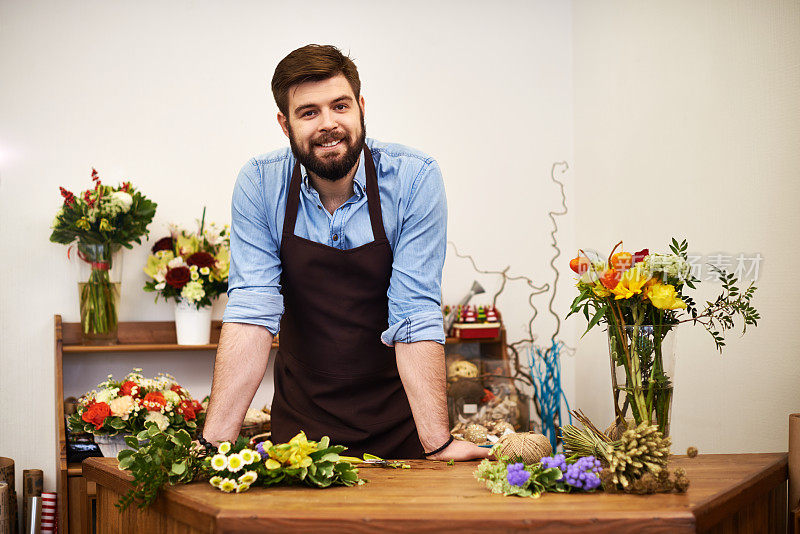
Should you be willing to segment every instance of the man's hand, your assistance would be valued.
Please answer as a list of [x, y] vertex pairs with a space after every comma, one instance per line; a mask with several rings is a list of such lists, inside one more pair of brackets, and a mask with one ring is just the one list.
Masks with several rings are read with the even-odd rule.
[[426, 458], [429, 460], [448, 461], [448, 460], [463, 461], [467, 461], [487, 458], [491, 449], [480, 447], [469, 441], [454, 440], [449, 446], [442, 451], [434, 455]]

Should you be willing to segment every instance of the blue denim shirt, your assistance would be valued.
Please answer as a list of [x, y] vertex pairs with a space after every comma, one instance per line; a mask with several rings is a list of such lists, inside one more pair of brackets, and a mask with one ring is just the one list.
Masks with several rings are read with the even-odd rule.
[[[397, 144], [389, 144], [367, 139], [376, 167], [384, 228], [393, 252], [393, 263], [388, 294], [389, 325], [380, 338], [387, 345], [429, 340], [444, 344], [443, 320], [441, 310], [441, 276], [445, 256], [447, 211], [443, 181], [437, 161], [419, 151]], [[284, 299], [280, 293], [281, 264], [279, 254], [289, 186], [295, 159], [288, 147], [252, 159], [244, 165], [238, 176], [232, 198], [231, 259], [227, 307], [222, 321], [262, 325], [274, 334], [278, 332]], [[324, 208], [317, 192], [309, 183], [306, 169], [301, 167], [303, 180], [295, 230], [297, 236], [340, 249], [354, 248], [373, 241], [366, 194], [366, 176], [363, 152], [354, 179], [354, 195], [331, 214]]]

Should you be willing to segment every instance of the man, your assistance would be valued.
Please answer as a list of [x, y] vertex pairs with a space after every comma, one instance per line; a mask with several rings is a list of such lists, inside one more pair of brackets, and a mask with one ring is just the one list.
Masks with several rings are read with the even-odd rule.
[[280, 330], [280, 346], [275, 364], [275, 394], [272, 407], [272, 441], [285, 442], [302, 429], [313, 440], [328, 434], [333, 442], [348, 446], [350, 454], [372, 453], [387, 458], [472, 459], [486, 457], [488, 450], [450, 438], [445, 396], [444, 337], [440, 307], [440, 284], [446, 244], [446, 206], [441, 174], [435, 160], [408, 147], [365, 139], [364, 104], [356, 65], [333, 46], [308, 45], [292, 52], [277, 65], [271, 86], [279, 111], [277, 119], [291, 146], [251, 160], [240, 172], [233, 195], [229, 296], [216, 361], [211, 397], [203, 438], [213, 444], [236, 437], [245, 413], [264, 374], [273, 337]]

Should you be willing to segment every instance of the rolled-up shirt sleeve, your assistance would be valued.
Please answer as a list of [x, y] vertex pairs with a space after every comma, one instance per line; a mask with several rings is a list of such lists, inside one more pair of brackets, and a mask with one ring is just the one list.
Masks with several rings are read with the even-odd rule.
[[421, 341], [434, 341], [444, 345], [445, 339], [441, 306], [441, 279], [446, 250], [447, 210], [443, 179], [438, 164], [431, 160], [426, 162], [414, 180], [408, 196], [408, 200], [394, 251], [393, 266], [388, 293], [389, 307], [389, 328], [382, 333], [381, 339], [384, 344], [392, 346], [397, 342], [406, 343]]
[[231, 260], [228, 285], [228, 301], [223, 317], [223, 322], [252, 324], [264, 326], [274, 335], [278, 332], [283, 309], [283, 298], [280, 292], [281, 266], [277, 239], [268, 222], [264, 187], [262, 175], [255, 161], [251, 160], [240, 171], [233, 192], [231, 214]]

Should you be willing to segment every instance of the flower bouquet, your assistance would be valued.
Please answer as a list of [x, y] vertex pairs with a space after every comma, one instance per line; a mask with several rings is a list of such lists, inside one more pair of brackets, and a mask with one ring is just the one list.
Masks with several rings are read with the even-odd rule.
[[156, 300], [160, 296], [166, 300], [175, 300], [176, 324], [179, 344], [201, 344], [209, 342], [212, 300], [227, 291], [230, 260], [230, 238], [227, 226], [220, 227], [212, 223], [205, 225], [205, 208], [197, 230], [191, 232], [172, 224], [170, 228], [171, 235], [158, 240], [152, 248], [152, 253], [148, 258], [144, 271], [151, 279], [145, 283], [144, 290], [157, 293]]
[[633, 253], [618, 251], [623, 242], [616, 244], [607, 260], [595, 255], [591, 257], [582, 251], [570, 263], [570, 267], [578, 276], [577, 287], [580, 292], [571, 305], [569, 315], [582, 312], [588, 321], [586, 332], [601, 322], [607, 325], [612, 375], [616, 435], [625, 430], [628, 406], [636, 424], [655, 424], [664, 435], [668, 435], [673, 387], [672, 380], [674, 357], [670, 335], [680, 323], [689, 322], [702, 325], [712, 336], [719, 352], [724, 348], [724, 331], [734, 327], [734, 317], [739, 316], [743, 321], [743, 334], [748, 325], [756, 325], [760, 315], [750, 303], [756, 289], [752, 282], [744, 291], [739, 289], [736, 276], [714, 267], [722, 282], [723, 292], [713, 301], [708, 301], [701, 311], [686, 291], [695, 289], [699, 280], [692, 275], [687, 256], [687, 241], [679, 243], [674, 238], [670, 246], [671, 254], [650, 253], [648, 249]]
[[115, 261], [115, 254], [123, 247], [131, 249], [134, 242], [140, 245], [142, 236], [148, 235], [147, 227], [154, 217], [157, 205], [136, 190], [128, 181], [116, 187], [103, 185], [96, 170], [92, 168], [93, 189], [86, 190], [76, 197], [73, 193], [60, 187], [63, 202], [54, 219], [50, 241], [69, 245], [77, 240], [77, 255], [90, 269], [86, 281], [79, 283], [82, 334], [87, 343], [107, 344], [116, 342], [117, 326], [117, 302], [119, 298], [119, 269], [112, 273]]
[[[194, 434], [198, 424], [202, 424], [205, 415], [201, 404], [196, 400], [168, 374], [161, 374], [152, 379], [146, 379], [140, 373], [142, 369], [135, 369], [120, 381], [114, 380], [110, 374], [107, 380], [97, 385], [98, 389], [87, 393], [79, 399], [76, 413], [72, 414], [69, 419], [69, 424], [72, 430], [78, 432], [84, 431], [93, 434], [102, 451], [104, 445], [121, 447], [124, 436], [138, 433], [146, 429], [146, 425], [151, 422], [160, 430], [171, 435], [182, 428]], [[111, 455], [103, 451], [105, 456]]]
[[[353, 466], [361, 460], [339, 456], [347, 447], [330, 444], [328, 436], [317, 442], [308, 440], [302, 431], [287, 443], [274, 445], [268, 441], [254, 445], [242, 436], [235, 443], [223, 442], [212, 456], [208, 456], [191, 442], [191, 437], [184, 430], [169, 436], [151, 423], [146, 430], [125, 439], [132, 449], [118, 453], [119, 467], [130, 471], [134, 478], [134, 487], [116, 504], [123, 510], [138, 499], [140, 509], [148, 506], [156, 497], [160, 488], [165, 484], [185, 483], [205, 478], [214, 487], [226, 493], [242, 493], [254, 486], [289, 485], [304, 485], [312, 487], [351, 486], [364, 483], [358, 476], [358, 469]], [[154, 456], [160, 457], [158, 464], [151, 461]]]

